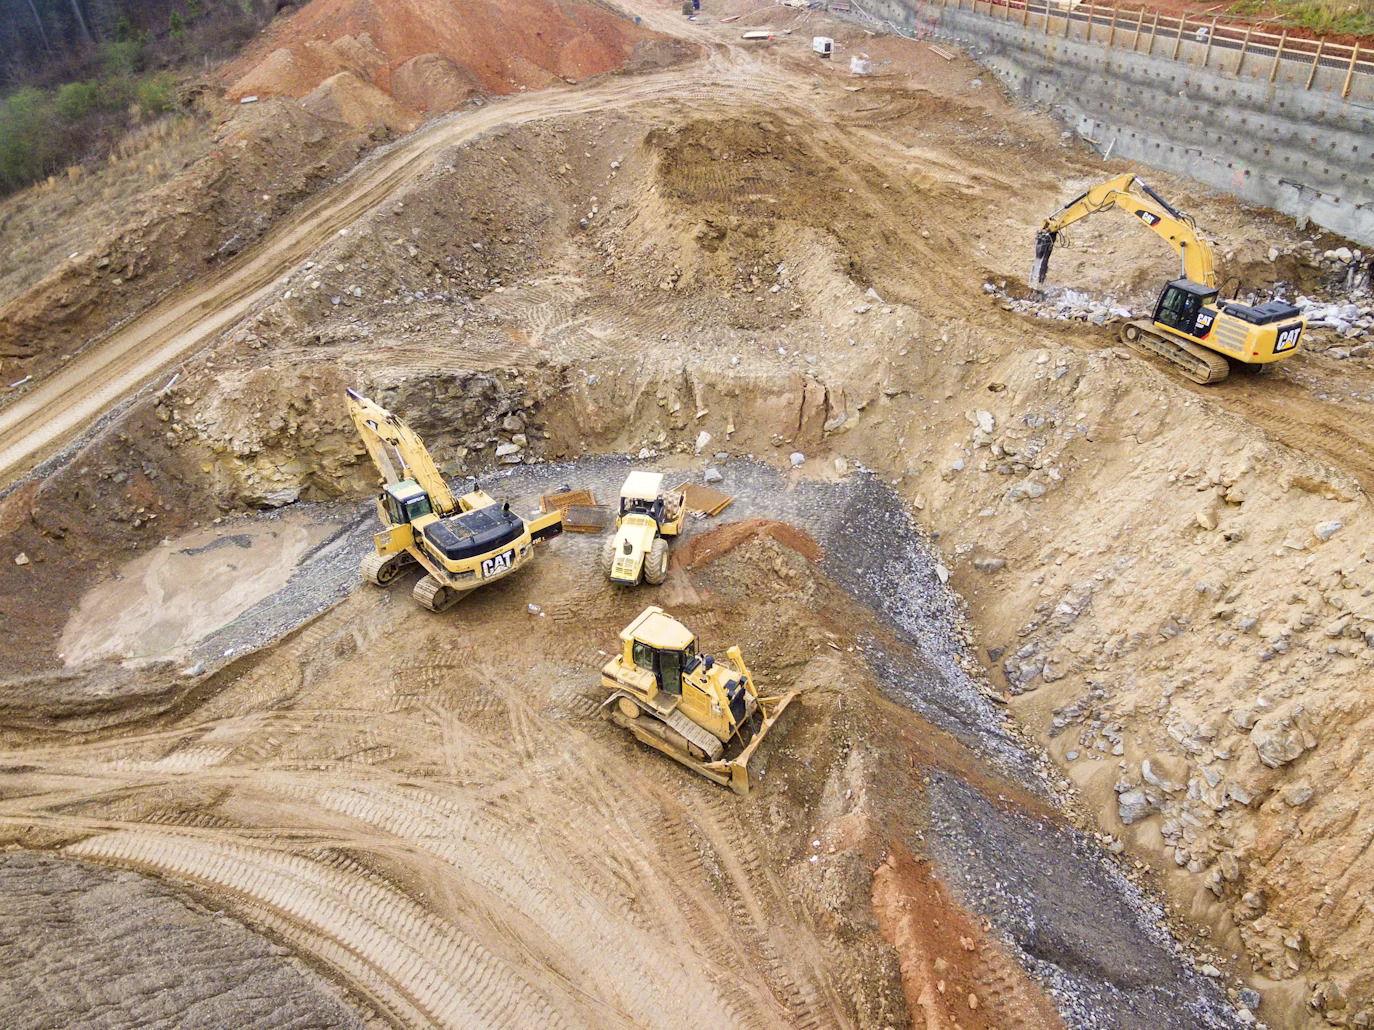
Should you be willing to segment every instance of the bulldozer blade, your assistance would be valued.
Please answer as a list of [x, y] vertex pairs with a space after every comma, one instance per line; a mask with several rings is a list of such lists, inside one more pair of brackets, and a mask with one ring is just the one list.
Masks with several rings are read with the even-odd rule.
[[730, 786], [737, 793], [742, 795], [747, 793], [750, 787], [748, 765], [760, 746], [777, 724], [792, 701], [800, 694], [796, 690], [779, 697], [760, 698], [760, 704], [766, 716], [762, 725], [749, 744], [736, 758], [727, 763], [731, 768]]

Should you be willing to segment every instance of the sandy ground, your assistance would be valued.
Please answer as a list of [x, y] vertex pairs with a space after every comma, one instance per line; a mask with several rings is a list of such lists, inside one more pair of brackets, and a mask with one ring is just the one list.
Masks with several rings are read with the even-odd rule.
[[299, 559], [338, 528], [309, 518], [287, 518], [240, 533], [211, 529], [169, 541], [122, 567], [112, 578], [86, 594], [64, 630], [61, 642], [63, 659], [69, 667], [104, 658], [176, 658], [184, 655], [190, 646], [230, 622], [260, 600], [276, 593], [287, 583]]
[[[959, 608], [933, 571], [931, 553], [891, 492], [863, 476], [831, 484], [788, 481], [763, 465], [728, 465], [736, 522], [693, 525], [668, 584], [657, 593], [608, 587], [594, 572], [599, 538], [565, 535], [520, 576], [472, 596], [450, 618], [435, 618], [409, 601], [408, 585], [360, 591], [283, 642], [223, 665], [215, 693], [188, 700], [154, 733], [116, 722], [71, 742], [0, 752], [15, 774], [0, 820], [10, 840], [170, 876], [315, 958], [388, 1019], [407, 1025], [458, 1025], [518, 1018], [522, 1024], [680, 1026], [684, 1008], [721, 1025], [893, 1026], [909, 997], [934, 1027], [1056, 1025], [1055, 1006], [1020, 965], [1047, 958], [1070, 1025], [1231, 1025], [1212, 984], [1183, 967], [1147, 901], [1041, 799], [1049, 789], [993, 705], [950, 660], [963, 645]], [[744, 800], [695, 777], [596, 718], [599, 667], [619, 628], [650, 599], [672, 607], [716, 653], [738, 641], [767, 689], [802, 689], [800, 709], [764, 755], [756, 790]], [[845, 523], [857, 512], [891, 520], [905, 552], [882, 575], [907, 577], [920, 622], [896, 631], [849, 592], [873, 584], [873, 556], [846, 543]], [[1064, 885], [963, 887], [979, 871], [958, 848], [924, 846], [950, 803], [985, 835], [977, 852], [1010, 873], [1018, 853], [1074, 871]], [[605, 493], [624, 477], [624, 461], [526, 470], [488, 482], [520, 506], [565, 478]], [[1038, 825], [1038, 854], [999, 808], [1008, 797]], [[920, 698], [934, 725], [881, 698]], [[1080, 953], [1087, 904], [1101, 938]], [[786, 543], [843, 556], [817, 565]], [[912, 923], [913, 907], [935, 918], [934, 933]], [[825, 576], [828, 566], [852, 582], [846, 590]], [[868, 869], [887, 860], [875, 889]]]
[[[1047, 1004], [1067, 1026], [1359, 1025], [1374, 994], [1367, 849], [1369, 572], [1371, 371], [1314, 345], [1271, 374], [1196, 389], [1115, 346], [1112, 329], [1009, 312], [1039, 220], [1085, 182], [1116, 173], [1041, 115], [1014, 107], [974, 65], [801, 12], [754, 10], [732, 25], [686, 23], [672, 5], [635, 4], [646, 24], [706, 47], [701, 63], [494, 103], [407, 136], [171, 304], [244, 307], [187, 335], [179, 374], [0, 499], [0, 653], [15, 674], [0, 684], [4, 832], [11, 843], [156, 873], [307, 957], [372, 1017], [398, 1025], [677, 1025], [689, 1018], [733, 1025], [1048, 1025]], [[434, 620], [397, 591], [357, 591], [351, 567], [371, 528], [356, 516], [375, 483], [342, 408], [343, 388], [359, 386], [414, 422], [448, 474], [523, 497], [576, 478], [611, 496], [627, 455], [695, 477], [716, 464], [739, 499], [725, 514], [790, 527], [689, 538], [670, 582], [653, 594], [609, 591], [595, 574], [595, 538], [563, 537], [528, 571]], [[761, 789], [742, 802], [623, 739], [594, 717], [601, 653], [648, 596], [682, 614], [716, 651], [737, 641], [770, 683], [804, 690], [797, 720], [768, 752]], [[81, 598], [132, 560], [222, 517], [246, 533], [253, 508], [336, 502], [342, 530], [298, 564], [285, 584], [175, 662], [61, 667], [62, 634]], [[1298, 252], [1336, 242], [1174, 179], [1146, 178], [1198, 217], [1249, 283], [1320, 293], [1330, 275]], [[1099, 295], [1144, 295], [1172, 266], [1122, 225], [1095, 223], [1054, 259], [1055, 280]], [[862, 80], [810, 56], [806, 37], [821, 24], [849, 51], [889, 63]], [[180, 346], [153, 318], [122, 330], [150, 358]], [[767, 20], [775, 41], [746, 48], [737, 33]], [[519, 441], [514, 473], [494, 449]]]

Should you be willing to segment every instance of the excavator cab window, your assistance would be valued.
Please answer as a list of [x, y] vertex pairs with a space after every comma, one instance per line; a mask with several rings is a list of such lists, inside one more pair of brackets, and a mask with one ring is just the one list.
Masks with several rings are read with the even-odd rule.
[[1205, 301], [1216, 295], [1216, 291], [1184, 279], [1168, 282], [1156, 306], [1154, 321], [1188, 335], [1196, 335], [1195, 330], [1198, 317]]
[[412, 479], [387, 485], [382, 495], [382, 501], [388, 517], [393, 524], [404, 524], [422, 516], [433, 514], [432, 503], [427, 493]]

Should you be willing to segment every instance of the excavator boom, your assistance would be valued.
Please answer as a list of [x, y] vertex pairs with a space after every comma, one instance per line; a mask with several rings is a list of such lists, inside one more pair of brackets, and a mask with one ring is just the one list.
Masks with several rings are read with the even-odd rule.
[[458, 506], [448, 486], [419, 437], [398, 417], [352, 389], [347, 389], [349, 411], [369, 453], [387, 484], [393, 484], [412, 477], [428, 495], [435, 513], [442, 516], [454, 513]]
[[1060, 232], [1084, 217], [1115, 207], [1137, 217], [1174, 248], [1180, 259], [1181, 277], [1210, 288], [1217, 286], [1211, 247], [1199, 236], [1192, 218], [1176, 209], [1132, 173], [1127, 173], [1096, 186], [1046, 219], [1036, 237], [1036, 251], [1031, 276], [1031, 287], [1037, 287], [1044, 281], [1050, 256]]

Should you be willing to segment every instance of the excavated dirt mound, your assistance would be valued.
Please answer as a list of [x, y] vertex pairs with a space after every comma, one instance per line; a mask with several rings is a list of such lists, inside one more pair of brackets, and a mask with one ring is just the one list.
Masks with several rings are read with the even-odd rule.
[[690, 569], [701, 567], [715, 561], [751, 539], [767, 537], [794, 551], [810, 561], [819, 562], [823, 556], [820, 548], [805, 530], [772, 520], [753, 518], [725, 524], [702, 534], [694, 534], [671, 551], [672, 567]]
[[220, 74], [233, 100], [246, 95], [304, 96], [326, 79], [346, 70], [360, 75], [413, 110], [449, 110], [467, 99], [471, 91], [498, 94], [541, 88], [559, 79], [579, 80], [626, 66], [637, 45], [654, 42], [656, 35], [597, 6], [565, 0], [508, 0], [453, 4], [416, 0], [315, 0], [273, 26]]
[[423, 112], [453, 110], [482, 92], [482, 84], [475, 74], [447, 57], [439, 54], [422, 54], [397, 67], [391, 75], [391, 94], [397, 103], [409, 109]]
[[369, 131], [380, 125], [395, 133], [402, 134], [414, 128], [418, 121], [403, 112], [393, 99], [351, 71], [343, 71], [328, 78], [302, 99], [301, 106], [311, 114], [324, 119], [342, 122], [354, 129]]

